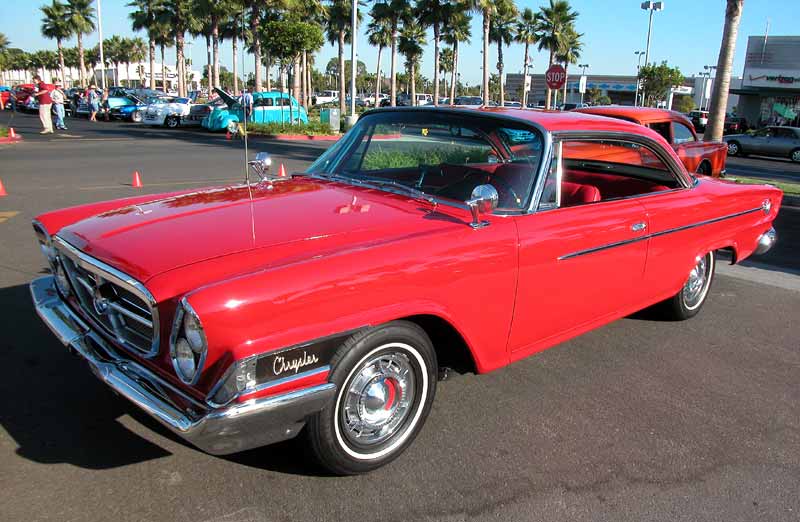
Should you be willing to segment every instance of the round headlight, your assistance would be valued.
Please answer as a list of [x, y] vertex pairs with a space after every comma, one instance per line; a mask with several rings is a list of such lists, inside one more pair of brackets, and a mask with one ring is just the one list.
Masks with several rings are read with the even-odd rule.
[[206, 343], [202, 327], [196, 317], [191, 313], [185, 313], [184, 317], [183, 332], [185, 337], [193, 351], [199, 354], [204, 350]]
[[55, 277], [56, 285], [63, 296], [68, 296], [70, 293], [70, 288], [69, 281], [62, 263], [58, 258], [55, 262]]
[[174, 357], [175, 368], [180, 378], [185, 381], [191, 381], [195, 378], [196, 368], [195, 355], [187, 340], [183, 338], [179, 338], [176, 343]]

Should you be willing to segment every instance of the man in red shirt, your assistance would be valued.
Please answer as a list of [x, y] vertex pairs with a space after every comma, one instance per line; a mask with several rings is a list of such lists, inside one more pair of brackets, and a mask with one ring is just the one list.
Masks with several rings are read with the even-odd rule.
[[43, 130], [39, 134], [49, 134], [53, 133], [52, 114], [51, 115], [52, 101], [51, 96], [46, 84], [42, 80], [40, 76], [36, 75], [33, 78], [37, 88], [35, 95], [39, 104], [39, 116], [43, 126]]

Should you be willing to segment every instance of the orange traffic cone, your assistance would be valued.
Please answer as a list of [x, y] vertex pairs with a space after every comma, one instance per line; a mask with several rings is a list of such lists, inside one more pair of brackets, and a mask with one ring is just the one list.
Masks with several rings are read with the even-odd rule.
[[284, 165], [281, 163], [278, 174], [279, 177], [287, 177], [287, 174]]
[[13, 127], [10, 127], [9, 130], [8, 137], [11, 139], [17, 139], [18, 137]]
[[143, 186], [140, 176], [139, 172], [138, 171], [134, 171], [132, 175], [132, 187], [135, 188], [142, 188]]
[[6, 196], [8, 195], [4, 186], [1, 179], [0, 180], [0, 197]]

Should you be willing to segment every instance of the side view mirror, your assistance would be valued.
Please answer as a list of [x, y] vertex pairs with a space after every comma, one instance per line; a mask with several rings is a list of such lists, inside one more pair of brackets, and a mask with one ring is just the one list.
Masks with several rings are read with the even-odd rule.
[[272, 164], [271, 154], [262, 151], [257, 153], [254, 160], [248, 161], [248, 165], [252, 172], [258, 176], [261, 181], [269, 177], [269, 171]]
[[489, 225], [489, 221], [480, 221], [480, 215], [491, 212], [498, 206], [499, 196], [497, 190], [491, 184], [483, 184], [475, 187], [472, 192], [470, 199], [465, 202], [468, 206], [472, 214], [472, 221], [469, 225], [474, 229], [482, 228]]

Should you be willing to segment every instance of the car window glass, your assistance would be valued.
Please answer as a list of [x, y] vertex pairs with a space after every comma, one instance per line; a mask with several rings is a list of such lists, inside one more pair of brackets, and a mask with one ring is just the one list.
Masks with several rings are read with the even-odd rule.
[[674, 134], [673, 143], [678, 144], [695, 141], [695, 138], [690, 129], [685, 125], [681, 123], [677, 122], [673, 122], [673, 136]]
[[794, 133], [791, 129], [785, 128], [777, 128], [779, 129], [775, 129], [775, 136], [779, 138], [793, 138], [795, 137]]
[[[621, 140], [566, 140], [561, 143], [560, 180], [554, 182], [552, 175], [546, 180], [543, 196], [551, 196], [553, 183], [557, 183], [556, 191], [558, 200], [555, 206], [562, 207], [569, 207], [638, 196], [681, 187], [680, 182], [653, 150], [640, 144]], [[553, 206], [552, 201], [542, 200]]]
[[273, 98], [267, 97], [259, 97], [261, 98], [257, 98], [254, 102], [254, 107], [269, 107], [273, 106]]
[[759, 130], [755, 134], [755, 136], [762, 137], [770, 137], [774, 134], [773, 133], [772, 129], [768, 128], [767, 128]]
[[662, 136], [668, 143], [671, 142], [670, 127], [670, 122], [655, 122], [650, 124], [647, 126]]

